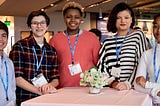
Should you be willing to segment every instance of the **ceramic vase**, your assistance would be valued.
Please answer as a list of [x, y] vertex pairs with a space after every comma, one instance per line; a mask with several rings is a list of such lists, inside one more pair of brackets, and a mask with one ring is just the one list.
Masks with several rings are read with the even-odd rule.
[[96, 94], [100, 93], [101, 89], [99, 88], [93, 87], [89, 87], [89, 93], [92, 94]]

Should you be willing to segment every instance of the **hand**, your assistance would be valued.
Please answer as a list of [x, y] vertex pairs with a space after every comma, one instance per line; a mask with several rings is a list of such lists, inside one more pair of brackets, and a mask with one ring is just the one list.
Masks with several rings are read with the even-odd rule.
[[42, 94], [49, 94], [57, 92], [57, 89], [54, 87], [49, 83], [44, 85], [41, 87], [41, 90]]
[[127, 86], [125, 82], [119, 82], [115, 87], [115, 89], [117, 89], [121, 91], [122, 90], [128, 90]]
[[160, 98], [160, 90], [157, 94], [157, 96], [159, 96]]
[[146, 80], [146, 79], [142, 76], [136, 78], [136, 83], [145, 88]]

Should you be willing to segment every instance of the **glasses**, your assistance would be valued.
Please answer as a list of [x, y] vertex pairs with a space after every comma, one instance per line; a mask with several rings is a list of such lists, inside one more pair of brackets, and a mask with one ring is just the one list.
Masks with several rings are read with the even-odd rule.
[[46, 25], [46, 21], [36, 22], [37, 21], [30, 23], [35, 26], [41, 25], [42, 26]]

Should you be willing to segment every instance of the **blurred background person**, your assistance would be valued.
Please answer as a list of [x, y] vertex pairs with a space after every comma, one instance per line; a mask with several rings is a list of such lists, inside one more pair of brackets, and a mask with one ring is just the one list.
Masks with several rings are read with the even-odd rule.
[[93, 28], [89, 30], [89, 31], [94, 33], [97, 37], [99, 40], [100, 42], [102, 35], [101, 31], [95, 28]]

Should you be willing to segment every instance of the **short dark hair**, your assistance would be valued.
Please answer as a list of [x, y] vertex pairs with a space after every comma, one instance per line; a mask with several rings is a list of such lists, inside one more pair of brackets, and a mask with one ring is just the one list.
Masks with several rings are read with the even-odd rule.
[[130, 28], [134, 28], [133, 27], [135, 23], [135, 17], [134, 13], [132, 9], [129, 5], [124, 2], [120, 2], [122, 3], [118, 3], [115, 7], [114, 6], [109, 16], [107, 26], [107, 30], [110, 32], [116, 33], [117, 32], [116, 23], [117, 18], [117, 14], [122, 11], [127, 10], [129, 11], [132, 18], [132, 22]]
[[159, 13], [155, 15], [153, 19], [154, 19], [153, 23], [154, 25], [154, 23], [159, 16], [160, 18], [160, 13]]
[[32, 11], [29, 15], [27, 21], [28, 28], [29, 27], [31, 27], [31, 22], [33, 18], [33, 17], [38, 16], [44, 16], [45, 17], [47, 26], [50, 24], [50, 19], [44, 11], [43, 11], [37, 10], [39, 11]]
[[94, 33], [98, 38], [99, 36], [99, 40], [101, 40], [102, 35], [101, 31], [95, 28], [90, 29], [89, 31]]
[[0, 22], [0, 29], [4, 30], [7, 34], [7, 38], [9, 33], [7, 25], [5, 24], [1, 21]]

